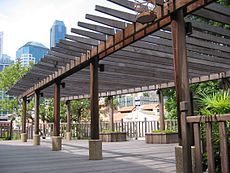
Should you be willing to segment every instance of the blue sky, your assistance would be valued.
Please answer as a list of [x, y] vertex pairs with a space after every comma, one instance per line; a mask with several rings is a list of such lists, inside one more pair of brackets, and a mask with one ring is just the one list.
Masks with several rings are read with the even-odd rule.
[[104, 0], [0, 0], [0, 31], [4, 31], [3, 49], [3, 53], [10, 55], [13, 58], [15, 58], [16, 50], [27, 42], [30, 41], [35, 41], [39, 42], [43, 44], [47, 47], [49, 47], [49, 32], [52, 25], [55, 19], [59, 20], [63, 20], [67, 28], [67, 32], [70, 33], [71, 27], [77, 27], [77, 21], [85, 21], [85, 13], [96, 14], [101, 14], [94, 11], [95, 5], [114, 6], [113, 4]]

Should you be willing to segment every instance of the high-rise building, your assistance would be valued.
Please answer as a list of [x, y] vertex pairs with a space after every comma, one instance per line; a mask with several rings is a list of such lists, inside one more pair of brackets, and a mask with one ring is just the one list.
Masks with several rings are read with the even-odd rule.
[[53, 47], [55, 47], [59, 40], [64, 38], [66, 33], [66, 29], [65, 25], [63, 21], [55, 20], [55, 21], [52, 26], [50, 30], [50, 48]]
[[21, 62], [22, 66], [28, 66], [31, 61], [34, 63], [38, 63], [40, 60], [42, 58], [47, 54], [49, 49], [44, 46], [43, 44], [36, 42], [28, 42], [23, 46], [18, 49], [16, 53], [16, 56], [17, 60]]
[[0, 57], [0, 72], [6, 67], [13, 63], [13, 62], [10, 57], [11, 56], [5, 55], [7, 54], [2, 54], [2, 57]]
[[0, 59], [2, 57], [3, 51], [3, 32], [0, 32]]

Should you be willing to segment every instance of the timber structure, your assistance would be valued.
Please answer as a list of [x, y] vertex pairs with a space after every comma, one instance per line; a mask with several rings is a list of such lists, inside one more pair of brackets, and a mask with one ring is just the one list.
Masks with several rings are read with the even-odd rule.
[[[230, 78], [230, 30], [194, 20], [197, 16], [202, 18], [229, 25], [230, 21], [230, 9], [217, 4], [214, 0], [170, 0], [155, 8], [156, 19], [152, 23], [142, 24], [136, 22], [136, 15], [135, 2], [128, 0], [107, 0], [113, 3], [117, 4], [119, 9], [114, 9], [97, 5], [95, 10], [107, 15], [98, 15], [86, 14], [86, 19], [93, 21], [95, 23], [77, 22], [80, 28], [71, 28], [72, 34], [67, 34], [64, 39], [59, 42], [56, 47], [51, 48], [48, 54], [26, 74], [9, 90], [8, 94], [23, 98], [23, 103], [22, 130], [25, 139], [26, 98], [36, 95], [36, 99], [38, 103], [41, 92], [44, 97], [54, 97], [54, 117], [53, 150], [61, 150], [60, 127], [60, 98], [65, 101], [84, 98], [90, 98], [91, 104], [91, 140], [89, 144], [89, 158], [95, 160], [102, 159], [102, 146], [99, 137], [99, 116], [98, 97], [108, 96], [175, 87], [176, 91], [179, 135], [179, 143], [182, 147], [182, 172], [190, 173], [192, 165], [191, 152], [192, 141], [190, 138], [193, 126], [196, 133], [194, 133], [197, 160], [201, 160], [200, 139], [200, 123], [193, 121], [190, 99], [189, 83], [198, 83], [206, 81]], [[228, 173], [229, 167], [227, 159], [228, 153], [226, 139], [225, 122], [219, 122], [222, 130], [220, 143], [223, 149], [221, 157], [222, 171]], [[215, 166], [212, 146], [208, 146], [208, 172], [214, 172]], [[207, 144], [211, 143], [212, 138], [211, 134], [212, 128], [210, 122], [206, 122]], [[201, 172], [201, 165], [196, 166], [196, 173]], [[39, 104], [36, 103], [36, 114], [39, 114]], [[38, 122], [36, 122], [35, 132], [38, 132]], [[161, 129], [165, 125], [161, 120]], [[113, 17], [103, 17], [108, 15]]]

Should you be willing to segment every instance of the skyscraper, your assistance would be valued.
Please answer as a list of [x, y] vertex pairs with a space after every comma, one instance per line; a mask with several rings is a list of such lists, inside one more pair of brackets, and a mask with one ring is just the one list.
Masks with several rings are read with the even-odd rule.
[[11, 56], [5, 55], [7, 54], [2, 54], [2, 57], [0, 57], [0, 72], [6, 67], [12, 64], [13, 62], [10, 57]]
[[38, 63], [40, 60], [42, 58], [47, 54], [49, 49], [44, 46], [43, 44], [36, 42], [27, 42], [26, 44], [21, 47], [17, 50], [16, 55], [17, 60], [21, 62], [22, 66], [28, 66], [31, 61], [34, 63]]
[[3, 32], [0, 32], [0, 59], [2, 57], [3, 51]]
[[59, 40], [64, 38], [66, 33], [66, 29], [65, 25], [63, 21], [55, 20], [55, 21], [52, 26], [50, 30], [50, 48], [53, 47], [55, 47]]

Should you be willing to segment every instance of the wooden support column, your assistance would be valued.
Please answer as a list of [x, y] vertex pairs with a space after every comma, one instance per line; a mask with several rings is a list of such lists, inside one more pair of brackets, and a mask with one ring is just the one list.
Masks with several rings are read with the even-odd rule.
[[[190, 133], [190, 127], [191, 126], [187, 125], [186, 118], [187, 115], [191, 115], [190, 96], [189, 88], [188, 67], [186, 51], [186, 41], [185, 36], [186, 36], [184, 19], [183, 10], [180, 10], [176, 12], [171, 16], [172, 20], [171, 22], [172, 38], [173, 44], [174, 66], [174, 78], [176, 90], [177, 107], [178, 123], [179, 140], [179, 144], [182, 145], [182, 172], [190, 173], [192, 172], [191, 153], [191, 142], [189, 139], [191, 134]], [[181, 110], [180, 105], [181, 102], [183, 102], [182, 106], [184, 106]]]
[[35, 121], [34, 122], [35, 126], [35, 130], [34, 134], [37, 134], [38, 136], [39, 132], [39, 106], [40, 96], [40, 92], [39, 91], [35, 91], [35, 106], [34, 104], [35, 108]]
[[160, 129], [161, 131], [165, 130], [164, 115], [164, 103], [163, 94], [162, 90], [157, 90], [157, 93], [159, 97], [159, 107], [160, 121]]
[[62, 144], [62, 137], [60, 135], [60, 87], [61, 81], [56, 81], [54, 85], [54, 129], [52, 139], [52, 149], [53, 151], [57, 151], [61, 150]]
[[113, 101], [113, 96], [109, 96], [108, 98], [108, 102], [109, 114], [110, 128], [110, 130], [114, 131], [114, 116]]
[[71, 130], [71, 105], [69, 99], [67, 102], [66, 100], [67, 112], [67, 123], [66, 132], [70, 132]]
[[26, 123], [27, 108], [27, 97], [23, 97], [22, 113], [21, 120], [22, 126], [21, 141], [23, 142], [27, 142], [27, 138]]
[[98, 96], [98, 57], [95, 57], [90, 64], [90, 98], [91, 106], [90, 104], [91, 116], [91, 139], [99, 139], [99, 113]]
[[100, 160], [103, 158], [102, 155], [102, 142], [103, 141], [99, 140], [99, 114], [98, 95], [98, 61], [99, 61], [98, 57], [94, 57], [92, 60], [92, 62], [90, 64], [90, 98], [91, 106], [90, 104], [91, 120], [91, 140], [89, 140], [89, 160]]
[[21, 120], [22, 122], [22, 133], [26, 133], [26, 121], [27, 107], [27, 97], [23, 97], [23, 101], [22, 116]]
[[40, 93], [39, 91], [35, 91], [35, 106], [34, 104], [35, 108], [34, 106], [35, 110], [35, 118], [34, 122], [35, 126], [35, 129], [33, 137], [33, 145], [40, 145], [40, 141], [39, 128], [39, 114], [40, 98]]
[[71, 140], [72, 139], [71, 126], [72, 117], [71, 114], [71, 104], [69, 100], [66, 101], [67, 111], [67, 120], [66, 135], [66, 140]]
[[53, 136], [59, 136], [60, 134], [60, 81], [56, 82], [55, 81], [54, 88], [54, 129]]

